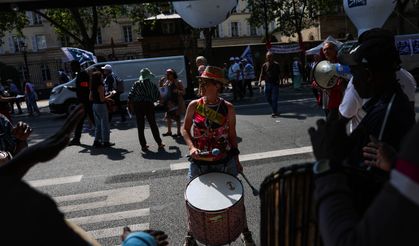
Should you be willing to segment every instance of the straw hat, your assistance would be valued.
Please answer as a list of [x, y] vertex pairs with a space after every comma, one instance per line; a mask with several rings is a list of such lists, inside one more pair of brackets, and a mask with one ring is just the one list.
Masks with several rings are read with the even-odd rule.
[[197, 76], [197, 78], [203, 79], [202, 78], [214, 80], [222, 83], [223, 84], [227, 84], [228, 82], [228, 81], [225, 77], [224, 72], [221, 68], [213, 66], [207, 66], [201, 76]]

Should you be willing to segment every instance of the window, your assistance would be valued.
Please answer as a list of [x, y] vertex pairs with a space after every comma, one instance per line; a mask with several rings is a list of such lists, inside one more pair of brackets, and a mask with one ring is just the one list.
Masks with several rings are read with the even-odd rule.
[[24, 47], [21, 47], [22, 43], [21, 41], [22, 41], [21, 39], [16, 36], [12, 36], [12, 46], [11, 46], [13, 54], [14, 53], [19, 51]]
[[97, 33], [96, 40], [96, 44], [102, 44], [102, 37], [101, 28], [98, 28]]
[[36, 45], [37, 49], [46, 49], [47, 47], [46, 39], [45, 35], [36, 35], [35, 37], [36, 41]]
[[132, 36], [132, 27], [130, 26], [123, 26], [123, 30], [124, 40], [126, 42], [131, 42], [133, 41]]
[[250, 36], [257, 36], [257, 28], [256, 27], [251, 25], [250, 28]]
[[51, 78], [50, 70], [47, 64], [43, 64], [41, 65], [41, 69], [42, 77], [43, 81], [47, 81], [52, 79]]
[[219, 38], [220, 36], [219, 31], [219, 27], [218, 26], [212, 29], [214, 30], [213, 33], [213, 38]]
[[233, 37], [237, 37], [239, 36], [238, 31], [238, 22], [231, 22], [231, 36]]
[[32, 12], [32, 17], [33, 25], [41, 25], [42, 23], [42, 17], [38, 14], [34, 12]]
[[71, 46], [70, 40], [69, 36], [64, 35], [66, 36], [62, 36], [58, 39], [60, 39], [60, 42], [62, 47], [66, 47]]
[[162, 33], [165, 34], [174, 34], [176, 30], [176, 27], [174, 22], [166, 22], [161, 24], [162, 26]]

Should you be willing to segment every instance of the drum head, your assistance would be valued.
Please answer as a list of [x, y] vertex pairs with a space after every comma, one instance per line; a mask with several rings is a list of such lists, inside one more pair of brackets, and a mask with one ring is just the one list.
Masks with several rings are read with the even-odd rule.
[[206, 211], [219, 211], [230, 207], [237, 203], [243, 197], [243, 187], [240, 181], [236, 177], [224, 173], [214, 172], [201, 175], [192, 180], [188, 185], [185, 194], [185, 199], [195, 208]]

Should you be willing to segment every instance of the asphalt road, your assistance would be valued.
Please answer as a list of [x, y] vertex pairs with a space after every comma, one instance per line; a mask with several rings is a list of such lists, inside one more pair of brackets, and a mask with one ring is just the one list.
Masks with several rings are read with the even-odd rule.
[[[134, 229], [158, 228], [167, 232], [172, 245], [181, 245], [186, 229], [186, 214], [184, 196], [186, 184], [186, 161], [187, 148], [181, 138], [163, 137], [166, 147], [164, 151], [157, 151], [157, 147], [152, 138], [150, 130], [146, 127], [146, 136], [151, 146], [151, 152], [145, 154], [140, 151], [134, 119], [118, 124], [119, 117], [115, 116], [111, 131], [111, 141], [116, 143], [115, 147], [104, 149], [92, 149], [93, 137], [85, 133], [81, 140], [83, 146], [69, 146], [52, 161], [35, 166], [25, 177], [32, 185], [52, 196], [68, 219], [72, 220], [94, 235], [104, 245], [116, 245], [120, 243], [118, 236], [125, 225], [129, 225]], [[281, 90], [279, 108], [281, 117], [271, 119], [269, 106], [257, 92], [255, 96], [236, 103], [237, 121], [237, 129], [242, 162], [248, 177], [255, 187], [259, 187], [266, 176], [284, 166], [313, 160], [307, 130], [318, 119], [323, 116], [322, 111], [317, 107], [309, 89], [298, 91], [287, 88]], [[14, 119], [27, 121], [34, 129], [30, 144], [40, 141], [57, 130], [63, 123], [65, 117], [49, 114], [47, 108], [43, 108], [41, 116], [30, 118], [23, 115]], [[254, 235], [256, 242], [259, 242], [260, 203], [258, 197], [253, 196], [248, 186], [244, 183], [245, 191], [245, 203], [248, 216], [249, 226]], [[166, 131], [162, 113], [157, 113], [160, 134]]]

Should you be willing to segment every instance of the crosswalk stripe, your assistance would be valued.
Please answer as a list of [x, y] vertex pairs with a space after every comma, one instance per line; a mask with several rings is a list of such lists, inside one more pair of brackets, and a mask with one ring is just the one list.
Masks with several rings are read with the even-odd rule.
[[84, 210], [91, 209], [121, 205], [141, 202], [145, 200], [150, 197], [150, 192], [149, 185], [144, 185], [142, 186], [138, 186], [122, 188], [113, 189], [101, 191], [85, 193], [64, 196], [54, 197], [53, 199], [58, 203], [68, 201], [73, 201], [90, 198], [107, 197], [104, 201], [93, 202], [73, 205], [61, 206], [59, 207], [61, 211], [65, 213]]
[[83, 176], [84, 175], [75, 175], [77, 176], [72, 176], [55, 178], [47, 179], [36, 180], [26, 181], [33, 187], [40, 187], [56, 185], [63, 184], [73, 183], [80, 182]]
[[146, 209], [141, 209], [125, 211], [112, 213], [102, 214], [90, 216], [66, 219], [78, 225], [93, 224], [91, 223], [105, 222], [124, 219], [131, 218], [147, 216], [151, 215], [150, 214], [150, 209], [148, 208], [144, 208]]
[[[250, 154], [244, 155], [240, 155], [240, 161], [247, 161], [263, 159], [269, 158], [286, 156], [298, 154], [311, 153], [312, 151], [312, 147], [310, 146], [304, 146], [306, 147], [302, 147], [290, 149], [285, 149], [272, 151], [257, 153]], [[188, 162], [184, 162], [180, 163], [170, 164], [170, 168], [172, 171], [177, 170], [188, 169], [190, 163]]]
[[[124, 226], [119, 226], [121, 227], [116, 227], [103, 229], [88, 231], [89, 235], [90, 234], [96, 239], [108, 238], [113, 237], [119, 236], [123, 233], [122, 232]], [[149, 223], [144, 223], [142, 224], [138, 224], [128, 225], [132, 231], [145, 230], [149, 229]]]

